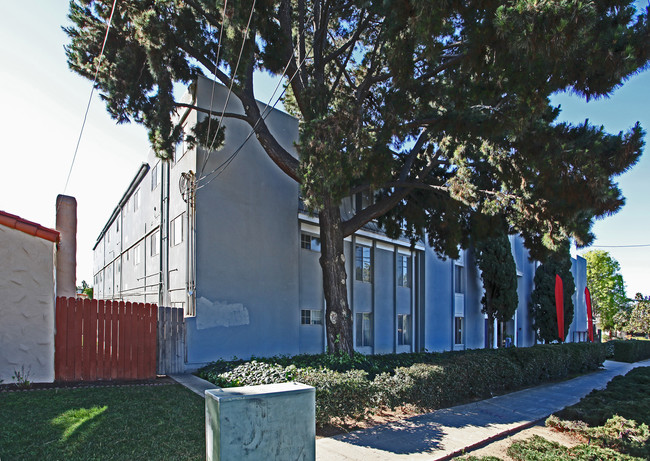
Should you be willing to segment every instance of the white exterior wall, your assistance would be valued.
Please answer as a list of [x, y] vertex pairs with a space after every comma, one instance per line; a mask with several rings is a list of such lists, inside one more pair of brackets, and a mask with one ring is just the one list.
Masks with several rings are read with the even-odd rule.
[[55, 243], [0, 225], [0, 379], [7, 383], [13, 382], [12, 375], [23, 367], [27, 374], [26, 378], [32, 382], [54, 382], [54, 350], [55, 284], [54, 278], [55, 262]]

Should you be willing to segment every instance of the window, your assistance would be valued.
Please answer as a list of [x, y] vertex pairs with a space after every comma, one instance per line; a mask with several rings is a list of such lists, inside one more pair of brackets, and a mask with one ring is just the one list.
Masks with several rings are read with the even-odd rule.
[[321, 249], [321, 245], [320, 238], [306, 233], [301, 233], [301, 248], [319, 252]]
[[455, 317], [454, 336], [454, 344], [464, 344], [464, 318], [462, 317]]
[[301, 312], [301, 325], [322, 325], [322, 310], [307, 310], [303, 309]]
[[140, 205], [140, 193], [139, 189], [135, 191], [133, 198], [133, 211], [135, 212], [139, 209]]
[[409, 271], [411, 258], [409, 256], [398, 254], [397, 257], [397, 286], [406, 287], [410, 287]]
[[150, 256], [155, 256], [159, 254], [160, 236], [159, 231], [157, 231], [150, 235]]
[[134, 259], [134, 265], [139, 265], [141, 261], [141, 245], [139, 244], [135, 246], [133, 250], [134, 252], [134, 256], [133, 261]]
[[118, 234], [120, 229], [120, 224], [119, 226], [120, 222], [118, 218], [116, 221], [116, 234]]
[[397, 319], [397, 332], [398, 336], [397, 340], [398, 345], [411, 345], [411, 315], [405, 314], [398, 314]]
[[159, 164], [156, 164], [151, 171], [151, 190], [153, 190], [158, 186], [159, 182]]
[[372, 335], [373, 331], [372, 324], [372, 313], [356, 313], [356, 347], [372, 346], [372, 342], [373, 340]]
[[170, 233], [171, 231], [170, 242], [170, 246], [174, 246], [178, 245], [183, 242], [183, 214], [181, 214], [173, 220], [172, 219]]
[[463, 266], [457, 265], [455, 265], [455, 274], [454, 281], [455, 293], [461, 294], [464, 293], [464, 273]]
[[366, 246], [360, 245], [356, 245], [355, 266], [355, 276], [356, 280], [364, 282], [372, 282], [371, 274], [372, 270], [371, 259], [371, 248]]
[[106, 233], [106, 243], [110, 243], [110, 234], [111, 236], [110, 228]]

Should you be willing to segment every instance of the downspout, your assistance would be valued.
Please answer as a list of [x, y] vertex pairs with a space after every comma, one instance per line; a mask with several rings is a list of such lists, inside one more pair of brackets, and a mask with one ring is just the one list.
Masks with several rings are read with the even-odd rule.
[[186, 204], [188, 238], [186, 246], [186, 302], [187, 308], [186, 315], [191, 316], [196, 315], [194, 302], [195, 296], [195, 288], [194, 271], [195, 263], [194, 240], [195, 218], [195, 176], [191, 169], [188, 173], [183, 175], [185, 179], [185, 193], [187, 197]]
[[158, 298], [158, 305], [163, 307], [163, 240], [164, 242], [163, 233], [163, 225], [164, 221], [163, 204], [164, 174], [166, 162], [165, 160], [161, 160], [160, 164], [161, 168], [160, 200], [160, 210], [159, 235], [159, 247], [158, 251], [159, 257]]

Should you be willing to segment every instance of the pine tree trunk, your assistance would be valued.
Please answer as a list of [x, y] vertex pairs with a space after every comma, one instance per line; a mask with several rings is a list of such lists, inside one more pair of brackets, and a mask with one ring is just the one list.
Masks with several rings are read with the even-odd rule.
[[325, 199], [323, 210], [319, 213], [321, 244], [321, 252], [320, 263], [323, 275], [323, 286], [326, 303], [326, 313], [325, 317], [327, 336], [328, 353], [343, 353], [353, 355], [352, 315], [348, 304], [347, 289], [347, 276], [345, 268], [344, 243], [344, 237], [342, 231], [340, 210], [338, 204], [332, 204], [330, 199]]

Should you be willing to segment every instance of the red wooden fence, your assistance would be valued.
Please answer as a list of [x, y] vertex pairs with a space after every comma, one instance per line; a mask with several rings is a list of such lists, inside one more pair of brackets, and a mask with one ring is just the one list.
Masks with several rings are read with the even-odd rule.
[[55, 365], [55, 380], [60, 381], [135, 379], [147, 379], [156, 377], [156, 346], [157, 306], [152, 304], [67, 298], [58, 297], [56, 305]]

